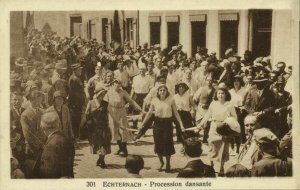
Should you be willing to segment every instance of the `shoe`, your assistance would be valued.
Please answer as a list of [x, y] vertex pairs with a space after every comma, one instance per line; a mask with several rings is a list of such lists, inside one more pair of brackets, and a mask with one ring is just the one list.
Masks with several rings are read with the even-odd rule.
[[166, 170], [165, 171], [166, 173], [170, 173], [171, 172], [170, 165], [166, 165]]
[[105, 163], [101, 163], [100, 166], [102, 168], [107, 168], [107, 165]]
[[221, 172], [217, 175], [220, 177], [224, 177], [224, 172]]
[[99, 157], [96, 163], [96, 166], [99, 166], [101, 163], [101, 161]]
[[128, 155], [127, 146], [127, 142], [123, 142], [122, 144], [121, 142], [122, 146], [121, 144], [122, 148], [121, 150], [123, 150], [118, 154], [123, 157], [127, 157]]
[[162, 162], [160, 167], [157, 169], [159, 172], [163, 171], [164, 163], [165, 162]]
[[122, 143], [119, 139], [117, 142], [117, 143], [119, 147], [119, 150], [118, 151], [113, 154], [115, 155], [119, 155], [122, 151]]

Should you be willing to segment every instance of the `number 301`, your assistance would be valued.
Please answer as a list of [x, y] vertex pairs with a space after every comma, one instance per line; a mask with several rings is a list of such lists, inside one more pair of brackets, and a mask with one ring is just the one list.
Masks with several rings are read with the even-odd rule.
[[95, 187], [96, 186], [95, 182], [87, 182], [86, 187]]

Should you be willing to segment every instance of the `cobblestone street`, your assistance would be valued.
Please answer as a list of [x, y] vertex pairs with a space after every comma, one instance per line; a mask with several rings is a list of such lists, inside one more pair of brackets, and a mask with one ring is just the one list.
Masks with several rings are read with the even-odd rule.
[[[117, 178], [124, 177], [127, 173], [125, 166], [125, 158], [113, 154], [113, 153], [117, 151], [117, 146], [114, 142], [112, 145], [112, 153], [106, 156], [105, 160], [108, 167], [105, 169], [96, 166], [96, 162], [98, 158], [98, 155], [90, 153], [90, 149], [88, 141], [79, 141], [76, 149], [76, 153], [75, 157], [74, 166], [75, 178]], [[154, 152], [154, 146], [152, 133], [152, 129], [147, 131], [146, 136], [145, 136], [135, 142], [128, 143], [128, 148], [129, 154], [135, 154], [140, 155], [144, 158], [145, 165], [143, 170], [141, 170], [141, 175], [146, 178], [167, 177], [176, 177], [179, 170], [185, 166], [187, 162], [187, 158], [180, 152], [182, 145], [179, 143], [175, 143], [175, 149], [176, 153], [172, 156], [171, 161], [171, 173], [160, 172], [156, 171], [160, 164], [157, 156]], [[202, 146], [203, 152], [201, 158], [205, 164], [209, 164], [210, 162], [207, 156], [208, 149], [207, 145], [203, 144]], [[231, 150], [230, 160], [225, 164], [225, 171], [230, 166], [235, 163], [236, 159], [236, 155], [233, 155], [235, 151]], [[173, 134], [174, 141], [176, 140], [175, 129]], [[215, 163], [215, 171], [217, 172], [218, 165]]]

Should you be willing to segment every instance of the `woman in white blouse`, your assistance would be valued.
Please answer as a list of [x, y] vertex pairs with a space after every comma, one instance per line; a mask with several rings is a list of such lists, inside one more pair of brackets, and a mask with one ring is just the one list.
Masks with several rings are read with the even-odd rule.
[[[195, 119], [195, 105], [189, 92], [189, 88], [187, 84], [183, 82], [179, 82], [175, 87], [175, 92], [174, 99], [177, 110], [183, 123], [184, 128], [190, 128], [194, 126], [195, 126], [194, 117]], [[176, 127], [177, 141], [179, 141], [183, 142], [182, 135], [182, 130], [181, 132], [180, 127], [177, 123]], [[195, 136], [195, 133], [192, 131], [188, 132], [186, 132], [187, 137], [190, 137]]]
[[148, 121], [154, 112], [154, 125], [153, 129], [154, 145], [155, 143], [154, 150], [158, 156], [160, 161], [161, 167], [157, 170], [162, 171], [164, 164], [163, 157], [166, 157], [166, 168], [165, 172], [171, 172], [171, 167], [170, 163], [171, 155], [175, 154], [175, 151], [173, 139], [173, 134], [172, 119], [173, 113], [179, 124], [182, 130], [184, 129], [182, 122], [178, 113], [176, 107], [175, 103], [172, 97], [169, 96], [168, 88], [164, 85], [160, 85], [157, 90], [157, 97], [153, 99], [151, 103], [150, 108], [142, 124], [142, 126]]

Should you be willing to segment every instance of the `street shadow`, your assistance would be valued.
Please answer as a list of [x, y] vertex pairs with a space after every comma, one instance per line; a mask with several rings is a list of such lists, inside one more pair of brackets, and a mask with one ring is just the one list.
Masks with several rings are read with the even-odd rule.
[[[143, 158], [154, 158], [158, 156], [154, 155], [146, 155], [134, 154], [136, 155], [138, 155], [142, 157]], [[127, 154], [129, 155], [133, 155], [133, 154]]]
[[125, 166], [124, 165], [116, 164], [106, 164], [107, 166], [106, 170], [107, 169], [123, 169], [121, 168], [125, 169]]
[[[170, 172], [168, 173], [178, 173], [183, 169], [181, 168], [171, 168]], [[166, 169], [162, 170], [165, 171], [165, 170]]]
[[153, 143], [155, 142], [151, 142], [139, 140], [140, 141], [136, 141], [132, 143], [132, 145], [137, 146], [151, 145], [155, 144]]

